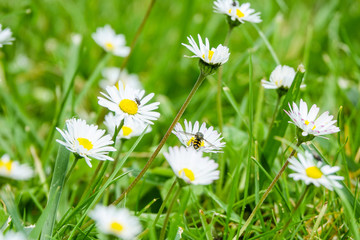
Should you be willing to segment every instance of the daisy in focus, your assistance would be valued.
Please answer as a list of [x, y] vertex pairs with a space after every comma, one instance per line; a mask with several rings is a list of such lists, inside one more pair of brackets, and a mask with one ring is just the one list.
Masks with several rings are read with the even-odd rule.
[[[124, 123], [117, 136], [117, 140], [124, 139], [131, 139], [129, 138], [140, 136], [146, 127], [147, 127], [146, 133], [152, 132], [151, 131], [151, 127], [147, 124], [144, 123], [140, 121], [136, 121], [131, 119], [127, 119]], [[104, 125], [106, 126], [110, 135], [113, 136], [115, 131], [115, 127], [117, 127], [120, 125], [121, 121], [120, 117], [112, 113], [108, 113], [105, 117]]]
[[106, 25], [103, 27], [97, 28], [95, 33], [92, 34], [92, 37], [97, 44], [102, 47], [105, 51], [110, 52], [116, 56], [125, 57], [130, 53], [130, 48], [124, 45], [126, 44], [126, 43], [124, 35], [120, 34], [117, 35], [110, 25]]
[[98, 129], [98, 126], [94, 125], [88, 125], [85, 120], [72, 118], [73, 119], [66, 120], [66, 126], [67, 130], [63, 131], [58, 128], [56, 128], [64, 138], [65, 142], [57, 139], [56, 141], [61, 144], [65, 146], [68, 150], [85, 159], [86, 163], [92, 168], [91, 159], [92, 158], [104, 161], [107, 160], [113, 161], [113, 158], [109, 157], [108, 153], [117, 150], [111, 146], [113, 143], [111, 136], [107, 134], [105, 134], [105, 130]]
[[0, 48], [4, 46], [2, 45], [12, 45], [12, 41], [16, 40], [12, 37], [12, 33], [10, 29], [8, 28], [6, 28], [2, 30], [2, 26], [0, 23]]
[[202, 61], [210, 65], [219, 66], [227, 62], [229, 58], [230, 52], [229, 54], [229, 49], [225, 46], [220, 45], [219, 44], [217, 48], [210, 48], [209, 40], [205, 37], [205, 45], [203, 42], [200, 35], [198, 33], [199, 47], [197, 44], [194, 40], [192, 36], [191, 36], [187, 38], [190, 44], [191, 45], [189, 45], [182, 43], [182, 45], [189, 49], [189, 50], [195, 54], [196, 55], [190, 56], [188, 56], [192, 58], [196, 57], [200, 58]]
[[214, 3], [214, 10], [215, 12], [227, 15], [233, 22], [237, 21], [238, 22], [233, 25], [237, 25], [241, 23], [249, 22], [258, 23], [262, 22], [262, 21], [260, 17], [260, 12], [256, 12], [256, 14], [254, 9], [250, 8], [250, 3], [244, 3], [240, 5], [238, 1], [236, 0], [216, 0]]
[[126, 87], [117, 89], [115, 85], [106, 87], [107, 94], [101, 93], [105, 98], [101, 97], [97, 97], [99, 98], [98, 104], [109, 109], [111, 111], [116, 112], [114, 113], [120, 117], [120, 119], [140, 121], [149, 124], [153, 124], [152, 120], [153, 121], [158, 119], [160, 115], [159, 113], [154, 111], [158, 108], [159, 102], [147, 104], [153, 97], [155, 93], [151, 93], [145, 96], [145, 91], [143, 90], [134, 89], [129, 86], [124, 86]]
[[11, 230], [9, 231], [8, 231], [4, 234], [0, 232], [0, 240], [25, 240], [28, 238], [23, 234], [25, 233], [19, 232], [15, 232]]
[[17, 180], [27, 180], [33, 177], [34, 173], [33, 169], [26, 164], [21, 164], [17, 161], [15, 161], [11, 160], [9, 155], [5, 154], [1, 157], [0, 162], [0, 176], [1, 176]]
[[164, 153], [164, 155], [176, 176], [184, 181], [189, 184], [200, 185], [206, 185], [211, 184], [215, 180], [219, 178], [218, 164], [213, 160], [208, 157], [202, 157], [203, 153], [201, 151], [197, 151], [193, 149], [189, 149], [182, 146], [180, 147], [169, 147], [169, 153]]
[[308, 113], [308, 108], [306, 103], [301, 99], [299, 108], [293, 101], [293, 107], [292, 109], [289, 102], [290, 112], [284, 110], [287, 114], [292, 120], [294, 122], [288, 122], [294, 124], [302, 131], [301, 135], [305, 137], [309, 135], [310, 136], [318, 136], [335, 133], [341, 130], [333, 124], [338, 121], [332, 120], [334, 116], [330, 115], [328, 111], [323, 113], [317, 118], [319, 112], [319, 108], [314, 103]]
[[127, 85], [133, 88], [138, 89], [143, 89], [143, 87], [137, 75], [135, 74], [130, 74], [125, 70], [120, 71], [120, 68], [114, 67], [107, 67], [109, 68], [105, 68], [102, 72], [103, 79], [99, 82], [100, 87], [104, 89], [108, 86], [112, 86], [115, 85], [118, 89], [120, 84], [121, 87], [125, 87], [125, 85]]
[[[291, 67], [284, 65], [278, 65], [272, 72], [270, 76], [270, 81], [262, 80], [262, 86], [267, 89], [283, 89], [287, 91], [291, 86], [296, 74], [295, 70]], [[305, 87], [305, 85], [301, 85], [300, 87]]]
[[137, 235], [141, 232], [142, 228], [140, 223], [137, 217], [131, 215], [128, 209], [118, 209], [114, 206], [107, 206], [97, 205], [94, 210], [89, 213], [89, 216], [94, 219], [98, 230], [106, 234], [111, 234], [123, 239], [135, 239]]
[[197, 150], [199, 149], [204, 152], [219, 152], [225, 146], [225, 142], [221, 142], [222, 138], [220, 133], [219, 133], [211, 126], [207, 129], [205, 121], [201, 126], [197, 120], [193, 126], [190, 121], [188, 122], [185, 118], [184, 123], [185, 131], [181, 124], [177, 123], [172, 133], [176, 135], [181, 142], [183, 144], [188, 147], [191, 147]]
[[297, 154], [298, 158], [293, 157], [289, 159], [290, 165], [288, 167], [297, 173], [292, 173], [288, 176], [297, 181], [302, 179], [307, 186], [311, 183], [318, 187], [321, 185], [332, 191], [335, 188], [342, 188], [342, 185], [338, 181], [344, 180], [344, 177], [335, 175], [333, 174], [341, 169], [337, 166], [332, 167], [327, 165], [320, 161], [316, 161], [311, 153], [306, 150], [304, 156], [300, 153]]

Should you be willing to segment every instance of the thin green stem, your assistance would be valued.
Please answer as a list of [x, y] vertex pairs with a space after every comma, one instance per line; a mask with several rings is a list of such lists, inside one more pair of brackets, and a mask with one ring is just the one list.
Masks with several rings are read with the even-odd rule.
[[163, 226], [160, 234], [160, 238], [158, 239], [163, 240], [165, 239], [165, 233], [168, 222], [172, 208], [181, 190], [181, 186], [179, 186], [179, 187], [174, 195], [172, 200], [169, 206], [166, 216], [164, 220]]
[[67, 174], [65, 178], [64, 184], [66, 183], [70, 176], [72, 172], [78, 161], [81, 157], [80, 156], [76, 156], [75, 154], [75, 158], [72, 165]]
[[280, 104], [281, 96], [282, 95], [278, 95], [278, 96], [274, 110], [274, 111], [270, 125], [269, 130], [269, 134], [270, 132], [272, 127], [275, 121], [275, 120], [278, 110]]
[[160, 208], [154, 221], [152, 225], [152, 227], [155, 227], [158, 220], [163, 211], [168, 200], [173, 190], [176, 185], [177, 181], [177, 179], [175, 179], [170, 188]]
[[176, 124], [179, 120], [180, 119], [191, 100], [197, 90], [202, 83], [206, 76], [206, 75], [201, 72], [193, 88], [186, 99], [184, 103], [177, 114], [167, 131], [156, 149], [142, 170], [139, 174], [125, 191], [121, 194], [119, 198], [115, 200], [112, 204], [117, 205], [134, 187], [142, 177], [148, 169], [156, 157], [163, 146], [167, 140]]
[[[293, 150], [288, 158], [280, 170], [271, 183], [254, 209], [238, 233], [236, 238], [233, 239], [238, 239], [244, 232], [251, 222], [257, 211], [260, 207], [271, 191], [282, 174], [285, 170], [289, 163], [288, 159], [292, 157], [296, 153], [296, 149], [293, 149]], [[298, 142], [296, 145], [297, 147], [301, 145], [302, 142], [298, 140]]]
[[[152, 0], [148, 8], [143, 20], [138, 29], [130, 45], [130, 51], [128, 55], [124, 60], [121, 65], [120, 70], [123, 70], [126, 66], [131, 56], [136, 43], [145, 25], [153, 7], [156, 1], [157, 0]], [[120, 75], [119, 73], [118, 82], [120, 79]]]
[[282, 229], [280, 236], [278, 236], [279, 234], [276, 235], [274, 239], [283, 239], [282, 237], [286, 232], [287, 228], [291, 222], [294, 215], [301, 204], [306, 195], [308, 190], [309, 190], [310, 186], [311, 185], [307, 185], [304, 191], [300, 197], [296, 205], [292, 211], [288, 220]]

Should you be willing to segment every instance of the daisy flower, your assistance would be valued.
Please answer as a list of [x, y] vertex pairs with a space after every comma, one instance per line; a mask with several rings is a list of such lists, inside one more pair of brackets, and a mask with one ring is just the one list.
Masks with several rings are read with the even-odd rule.
[[126, 85], [136, 89], [143, 89], [143, 87], [137, 75], [135, 74], [129, 74], [126, 69], [121, 71], [120, 68], [114, 67], [107, 67], [109, 68], [105, 68], [102, 72], [103, 79], [99, 82], [100, 87], [104, 89], [108, 86], [115, 85], [118, 89], [120, 84], [123, 88]]
[[106, 90], [108, 94], [100, 93], [106, 98], [98, 97], [99, 101], [98, 100], [99, 105], [107, 108], [112, 111], [122, 119], [128, 120], [129, 119], [140, 121], [149, 124], [153, 124], [152, 120], [153, 121], [158, 119], [160, 115], [158, 112], [152, 111], [158, 108], [159, 102], [147, 104], [154, 95], [154, 93], [150, 93], [144, 97], [146, 91], [142, 90], [134, 89], [129, 86], [125, 86], [124, 88], [116, 88], [116, 86], [107, 86]]
[[195, 54], [195, 55], [189, 57], [193, 57], [191, 58], [198, 57], [204, 62], [210, 65], [219, 66], [227, 62], [229, 58], [230, 52], [229, 54], [229, 49], [225, 46], [220, 45], [219, 44], [217, 48], [210, 48], [209, 40], [205, 37], [205, 45], [203, 42], [200, 35], [198, 33], [199, 47], [197, 44], [194, 40], [192, 36], [191, 36], [187, 38], [190, 44], [191, 45], [189, 45], [182, 43], [182, 45], [189, 49], [189, 50]]
[[[146, 133], [152, 132], [151, 131], [151, 127], [144, 123], [140, 121], [135, 121], [131, 119], [127, 119], [124, 123], [118, 134], [117, 139], [118, 140], [122, 138], [127, 139], [141, 135], [145, 128], [148, 126]], [[105, 120], [104, 123], [107, 128], [110, 135], [113, 136], [115, 131], [115, 127], [119, 126], [121, 122], [121, 120], [119, 116], [112, 113], [110, 113], [105, 116]]]
[[25, 233], [19, 232], [15, 232], [11, 230], [9, 231], [8, 231], [4, 234], [0, 232], [0, 240], [25, 240], [27, 239], [25, 235], [23, 234]]
[[63, 131], [58, 128], [56, 128], [60, 133], [65, 140], [65, 142], [57, 139], [56, 141], [61, 144], [65, 146], [68, 150], [84, 158], [89, 167], [92, 167], [91, 160], [90, 158], [101, 160], [108, 160], [113, 161], [113, 158], [109, 157], [108, 153], [112, 151], [116, 151], [116, 149], [111, 146], [113, 142], [110, 135], [106, 134], [105, 136], [105, 130], [98, 129], [98, 126], [94, 125], [88, 125], [85, 120], [72, 118], [73, 119], [66, 120], [66, 126], [67, 130]]
[[[267, 89], [282, 89], [280, 88], [286, 89], [286, 90], [290, 88], [294, 79], [296, 74], [295, 70], [291, 67], [284, 65], [285, 66], [279, 65], [272, 71], [272, 72], [270, 76], [270, 81], [262, 80], [262, 86]], [[300, 87], [305, 87], [305, 85], [301, 85]]]
[[290, 165], [288, 167], [297, 173], [292, 173], [288, 176], [297, 181], [302, 179], [305, 183], [307, 185], [311, 183], [318, 187], [321, 185], [332, 191], [335, 188], [342, 188], [341, 184], [336, 181], [344, 180], [344, 177], [335, 175], [333, 174], [341, 169], [337, 166], [333, 167], [327, 165], [320, 161], [316, 161], [311, 153], [305, 150], [305, 156], [300, 153], [297, 154], [298, 158], [293, 157], [289, 159]]
[[30, 167], [26, 164], [21, 164], [17, 161], [15, 161], [11, 160], [9, 154], [5, 154], [1, 157], [0, 162], [0, 176], [1, 176], [17, 180], [26, 180], [31, 178], [34, 176], [34, 172], [31, 167]]
[[238, 1], [236, 0], [218, 0], [214, 2], [214, 11], [218, 13], [224, 14], [230, 17], [232, 22], [233, 21], [239, 21], [237, 22], [242, 23], [249, 22], [258, 23], [262, 22], [259, 11], [256, 14], [254, 9], [250, 8], [250, 3], [244, 3], [240, 5]]
[[203, 153], [201, 151], [197, 151], [193, 149], [189, 149], [182, 146], [180, 147], [169, 147], [169, 153], [163, 153], [166, 159], [170, 165], [176, 176], [182, 179], [187, 183], [197, 185], [206, 185], [211, 184], [215, 180], [219, 178], [218, 164], [213, 160], [208, 157], [202, 157]]
[[135, 239], [137, 235], [142, 231], [142, 227], [137, 217], [131, 215], [128, 209], [124, 208], [122, 209], [118, 209], [114, 206], [107, 206], [97, 205], [94, 210], [92, 210], [89, 214], [90, 217], [95, 220], [97, 228], [102, 232], [106, 234], [111, 234], [123, 239]]
[[289, 123], [295, 124], [298, 128], [302, 130], [301, 135], [305, 137], [309, 135], [312, 136], [318, 136], [335, 133], [340, 131], [340, 129], [332, 124], [336, 123], [336, 120], [332, 120], [334, 116], [330, 115], [328, 111], [323, 113], [317, 118], [319, 112], [319, 108], [314, 103], [308, 113], [308, 108], [306, 103], [301, 99], [300, 102], [300, 109], [293, 101], [293, 107], [292, 109], [289, 102], [290, 112], [284, 110], [287, 114], [292, 120], [293, 122], [289, 121]]
[[194, 149], [198, 149], [207, 152], [218, 152], [225, 146], [225, 142], [221, 142], [222, 138], [220, 133], [219, 133], [211, 126], [208, 128], [206, 128], [206, 124], [204, 121], [200, 127], [198, 120], [193, 125], [190, 121], [188, 122], [185, 118], [184, 122], [185, 130], [183, 128], [181, 124], [179, 123], [176, 124], [172, 132], [177, 136], [181, 143], [188, 147], [193, 147]]
[[3, 47], [3, 45], [12, 45], [12, 41], [16, 40], [12, 37], [12, 33], [10, 29], [8, 28], [6, 28], [2, 30], [2, 26], [0, 23], [0, 47]]
[[105, 51], [110, 52], [117, 56], [124, 57], [128, 55], [130, 51], [129, 47], [125, 46], [126, 41], [124, 35], [120, 34], [117, 35], [110, 25], [105, 25], [105, 26], [101, 28], [97, 28], [95, 33], [92, 34], [92, 37], [97, 44], [102, 47]]

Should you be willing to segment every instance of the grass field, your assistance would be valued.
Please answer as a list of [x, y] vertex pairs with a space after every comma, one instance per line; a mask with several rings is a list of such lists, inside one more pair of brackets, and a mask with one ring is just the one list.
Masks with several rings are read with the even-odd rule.
[[[180, 43], [188, 44], [187, 36], [209, 38], [211, 48], [223, 44], [229, 29], [226, 15], [213, 12], [213, 1], [197, 0], [166, 1], [144, 0], [124, 1], [72, 0], [1, 0], [0, 5], [0, 22], [2, 29], [10, 28], [15, 39], [11, 45], [3, 45], [0, 51], [0, 155], [8, 154], [11, 159], [30, 166], [34, 171], [34, 176], [27, 180], [18, 180], [5, 177], [0, 171], [0, 232], [23, 232], [27, 239], [117, 239], [114, 235], [104, 233], [88, 216], [97, 204], [110, 205], [115, 202], [116, 208], [126, 208], [139, 219], [142, 229], [138, 235], [139, 239], [298, 239], [360, 239], [360, 205], [359, 189], [360, 165], [360, 33], [358, 29], [360, 21], [360, 2], [351, 0], [289, 1], [252, 1], [250, 7], [261, 13], [262, 23], [245, 22], [234, 28], [228, 38], [229, 58], [214, 74], [208, 76], [194, 95], [179, 122], [183, 124], [184, 120], [203, 122], [221, 132], [226, 144], [221, 153], [203, 153], [219, 164], [220, 178], [209, 185], [179, 185], [173, 172], [163, 154], [171, 147], [182, 145], [176, 136], [171, 134], [157, 156], [153, 154], [197, 80], [200, 72], [197, 58], [185, 58], [193, 54]], [[55, 140], [63, 138], [55, 128], [66, 129], [65, 120], [75, 117], [106, 130], [103, 120], [109, 109], [97, 104], [102, 92], [107, 93], [99, 85], [104, 67], [121, 67], [137, 75], [147, 94], [156, 94], [150, 102], [161, 102], [157, 111], [161, 114], [151, 127], [151, 132], [115, 144], [116, 152], [108, 154], [120, 160], [114, 162], [93, 160], [91, 169], [84, 159], [78, 159]], [[342, 187], [331, 191], [323, 186], [317, 187], [289, 177], [294, 171], [287, 167], [262, 204], [261, 198], [293, 150], [300, 152], [307, 150], [327, 165], [340, 167], [336, 175], [343, 176]], [[338, 132], [308, 141], [297, 147], [296, 127], [284, 110], [289, 110], [288, 103], [299, 104], [302, 98], [310, 108], [315, 103], [320, 109], [320, 114], [327, 111], [337, 119]], [[119, 57], [106, 52], [92, 38], [93, 32], [107, 24], [126, 37], [126, 47], [134, 43], [130, 57]], [[291, 88], [277, 103], [278, 95], [276, 90], [266, 89], [260, 84], [262, 79], [268, 80], [272, 71], [280, 64], [296, 68], [302, 63], [306, 72], [298, 72]], [[156, 157], [144, 175], [130, 191], [126, 190], [142, 170], [152, 155]], [[218, 77], [221, 77], [221, 109], [219, 109]], [[0, 169], [6, 167], [0, 160]], [[306, 87], [300, 88], [301, 79]], [[148, 10], [148, 18], [143, 21]], [[258, 210], [251, 215], [257, 205]]]

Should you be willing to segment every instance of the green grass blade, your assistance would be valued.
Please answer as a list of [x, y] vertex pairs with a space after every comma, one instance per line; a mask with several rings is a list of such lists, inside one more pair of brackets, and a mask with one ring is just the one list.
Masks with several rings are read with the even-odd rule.
[[18, 231], [24, 232], [24, 228], [22, 222], [19, 212], [19, 211], [15, 203], [13, 193], [12, 193], [9, 185], [7, 185], [1, 192], [1, 197], [3, 200], [12, 219], [12, 221], [15, 226], [15, 227], [17, 230]]

